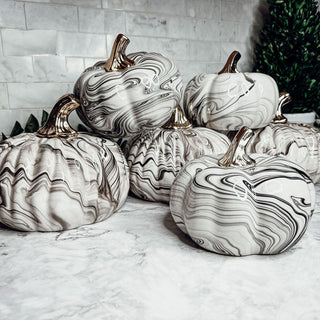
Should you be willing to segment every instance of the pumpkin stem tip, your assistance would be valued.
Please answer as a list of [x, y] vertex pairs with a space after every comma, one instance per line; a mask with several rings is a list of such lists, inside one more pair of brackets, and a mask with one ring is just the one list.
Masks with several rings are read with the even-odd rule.
[[52, 109], [48, 118], [44, 126], [37, 131], [37, 135], [40, 137], [53, 138], [53, 137], [58, 138], [66, 138], [75, 137], [78, 133], [69, 125], [68, 120], [69, 114], [74, 110], [80, 106], [79, 101], [71, 94], [67, 94], [58, 99], [58, 100]]
[[104, 68], [105, 66], [106, 71], [110, 72], [123, 70], [135, 64], [135, 62], [127, 57], [125, 51], [130, 41], [128, 37], [122, 34], [118, 34], [114, 42], [109, 59], [106, 62]]

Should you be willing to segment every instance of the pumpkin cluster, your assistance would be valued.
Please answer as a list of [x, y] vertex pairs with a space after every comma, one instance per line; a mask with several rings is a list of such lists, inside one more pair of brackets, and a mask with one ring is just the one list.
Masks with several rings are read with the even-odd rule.
[[[320, 178], [319, 153], [320, 143], [319, 132], [311, 126], [289, 123], [281, 113], [281, 107], [290, 100], [289, 94], [279, 94], [277, 84], [270, 76], [257, 73], [241, 73], [236, 69], [240, 54], [237, 50], [231, 54], [224, 67], [218, 74], [197, 74], [186, 86], [182, 107], [182, 78], [174, 62], [159, 53], [141, 52], [126, 54], [129, 39], [120, 33], [116, 38], [109, 59], [99, 62], [83, 71], [75, 84], [73, 93], [62, 96], [54, 106], [45, 124], [35, 133], [23, 133], [0, 142], [0, 222], [10, 228], [26, 231], [52, 231], [65, 230], [105, 220], [120, 208], [126, 200], [129, 190], [136, 196], [145, 200], [169, 203], [172, 216], [179, 228], [205, 249], [225, 255], [276, 254], [289, 249], [303, 236], [314, 209], [315, 201], [314, 183]], [[68, 116], [74, 109], [92, 132], [80, 133], [69, 127]]]

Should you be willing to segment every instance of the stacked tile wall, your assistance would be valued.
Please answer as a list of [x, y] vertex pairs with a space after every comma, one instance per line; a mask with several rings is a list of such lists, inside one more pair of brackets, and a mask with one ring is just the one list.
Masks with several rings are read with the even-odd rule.
[[[30, 112], [39, 118], [43, 109], [49, 110], [59, 96], [73, 91], [73, 84], [83, 69], [108, 56], [115, 36], [119, 33], [125, 33], [131, 40], [127, 52], [140, 50], [160, 52], [174, 60], [182, 74], [185, 84], [197, 73], [217, 73], [232, 50], [239, 50], [243, 57], [239, 65], [241, 70], [249, 71], [252, 64], [252, 39], [261, 20], [258, 14], [264, 6], [264, 0], [108, 0], [44, 0], [22, 1], [0, 0], [0, 132], [9, 133], [16, 119], [24, 124]], [[77, 117], [73, 115], [73, 123], [78, 122]]]

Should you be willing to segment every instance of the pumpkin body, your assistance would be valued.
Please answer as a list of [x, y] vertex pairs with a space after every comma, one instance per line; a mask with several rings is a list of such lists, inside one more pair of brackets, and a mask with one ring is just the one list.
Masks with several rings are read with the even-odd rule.
[[170, 198], [170, 189], [175, 178], [179, 172], [187, 162], [207, 154], [211, 154], [220, 155], [225, 153], [229, 146], [230, 142], [228, 138], [224, 135], [209, 129], [197, 127], [199, 128], [177, 129], [160, 128], [143, 132], [128, 143], [125, 153], [127, 158], [130, 172], [130, 190], [137, 196], [143, 199], [153, 201], [159, 201], [168, 203]]
[[75, 97], [79, 99], [81, 104], [77, 111], [83, 122], [97, 132], [102, 135], [113, 137], [125, 137], [140, 133], [141, 129], [152, 129], [161, 126], [167, 122], [178, 103], [181, 98], [182, 83], [182, 79], [177, 68], [172, 61], [158, 53], [139, 52], [127, 55], [135, 64], [123, 70], [110, 72], [105, 70], [105, 61], [98, 62], [92, 67], [86, 69], [79, 78], [76, 83], [74, 89]]
[[223, 73], [221, 74], [200, 74], [193, 78], [187, 85], [184, 96], [184, 108], [187, 116], [194, 124], [221, 131], [238, 130], [244, 126], [251, 128], [260, 128], [266, 126], [273, 118], [277, 108], [279, 94], [277, 86], [274, 80], [268, 75], [256, 73]]
[[14, 229], [26, 231], [54, 231], [70, 229], [83, 225], [101, 221], [107, 218], [122, 206], [127, 197], [129, 187], [128, 170], [127, 163], [118, 145], [111, 141], [87, 134], [79, 134], [75, 139], [45, 138], [39, 137], [35, 134], [23, 134], [8, 139], [0, 144], [0, 222]]
[[312, 179], [315, 184], [320, 179], [320, 135], [319, 130], [311, 126], [299, 123], [274, 123], [272, 122], [264, 128], [256, 130], [253, 137], [252, 137], [247, 146], [248, 153], [255, 153], [273, 155], [284, 155], [291, 161], [296, 163], [305, 169]]
[[283, 252], [297, 243], [304, 233], [314, 209], [315, 201], [314, 185], [302, 168], [281, 156], [273, 157], [262, 155], [252, 154], [251, 157], [257, 162], [255, 166], [248, 169], [219, 166], [217, 158], [208, 156], [189, 162], [181, 171], [177, 177], [171, 189], [170, 207], [173, 218], [182, 231], [190, 235], [192, 239], [202, 247], [213, 252], [227, 255], [240, 256], [256, 254], [275, 254]]

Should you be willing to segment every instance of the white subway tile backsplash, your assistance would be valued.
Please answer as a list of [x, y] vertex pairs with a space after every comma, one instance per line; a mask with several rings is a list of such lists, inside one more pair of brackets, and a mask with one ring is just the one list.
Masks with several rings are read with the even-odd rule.
[[170, 35], [169, 30], [168, 24], [168, 20], [174, 18], [163, 16], [150, 14], [138, 13], [127, 13], [126, 17], [127, 31], [128, 35], [152, 36], [159, 37], [165, 37]]
[[29, 57], [0, 57], [0, 82], [27, 82], [32, 81], [34, 77], [33, 70], [32, 61], [32, 57], [28, 56]]
[[219, 62], [220, 60], [220, 42], [198, 41], [190, 41], [190, 54], [189, 58], [190, 60], [201, 61]]
[[[114, 40], [118, 33], [125, 33], [131, 41], [127, 49], [128, 53], [138, 51], [159, 52], [171, 59], [176, 63], [182, 74], [184, 85], [195, 75], [201, 73], [216, 73], [221, 69], [232, 50], [239, 50], [242, 55], [239, 65], [240, 72], [250, 70], [252, 63], [252, 34], [260, 30], [262, 18], [257, 14], [263, 3], [259, 0], [91, 0], [0, 0], [0, 129], [5, 126], [9, 127], [8, 123], [4, 124], [5, 117], [11, 121], [10, 130], [16, 117], [25, 121], [31, 110], [50, 109], [59, 96], [68, 92], [72, 92], [74, 83], [84, 69], [101, 60], [107, 60]], [[80, 121], [74, 118], [75, 123]]]
[[66, 79], [66, 64], [65, 57], [59, 56], [55, 56], [34, 56], [33, 58], [34, 70], [36, 81], [47, 82], [69, 82]]
[[10, 105], [10, 109], [24, 109], [51, 108], [54, 104], [58, 98], [64, 94], [69, 93], [71, 88], [70, 84], [64, 83], [8, 83], [8, 89]]
[[193, 18], [197, 17], [198, 18], [204, 18], [213, 19], [217, 21], [221, 20], [220, 19], [221, 13], [221, 1], [219, 0], [201, 0], [203, 1], [195, 0], [186, 0], [186, 9], [187, 15]]
[[5, 83], [0, 83], [0, 110], [3, 109], [8, 109], [9, 107], [8, 95], [7, 90], [7, 84]]
[[27, 3], [25, 5], [27, 25], [27, 29], [43, 29], [54, 30], [75, 31], [79, 30], [78, 29], [77, 7], [67, 6], [55, 5], [35, 3]]
[[86, 57], [106, 57], [106, 39], [105, 35], [94, 34], [80, 33], [58, 32], [57, 50], [57, 54], [65, 56]]
[[185, 6], [185, 0], [160, 0], [162, 1], [156, 0], [149, 0], [148, 7], [147, 5], [146, 11], [150, 12], [180, 16], [185, 16], [186, 9]]
[[240, 36], [240, 35], [237, 29], [238, 25], [238, 23], [233, 21], [221, 21], [220, 26], [220, 40], [224, 42], [232, 42], [236, 41], [240, 42], [240, 40], [236, 37]]
[[112, 11], [104, 10], [104, 32], [107, 33], [125, 33], [126, 29], [125, 28], [126, 21], [125, 14], [124, 12], [116, 11]]
[[136, 1], [128, 0], [102, 0], [103, 8], [105, 8], [131, 11], [146, 11], [146, 7], [147, 9], [148, 7], [149, 0], [134, 0]]
[[3, 47], [4, 55], [9, 56], [11, 55], [22, 56], [40, 54], [56, 54], [57, 31], [51, 30], [27, 30], [3, 29], [2, 34]]
[[0, 0], [0, 28], [16, 28], [25, 29], [26, 27], [25, 23], [24, 8], [24, 3], [22, 2]]
[[167, 15], [186, 16], [185, 0], [136, 0], [135, 1], [129, 0], [103, 0], [103, 7], [110, 9], [116, 9], [126, 11], [140, 11], [148, 13], [169, 14]]
[[83, 8], [79, 8], [79, 20], [80, 32], [102, 33], [104, 33], [104, 10], [99, 9]]
[[70, 57], [66, 58], [66, 68], [67, 66], [66, 75], [66, 81], [73, 83], [77, 80], [80, 75], [84, 70], [84, 59], [82, 58], [68, 58]]
[[193, 77], [201, 73], [206, 73], [207, 71], [207, 64], [202, 62], [195, 61], [191, 61], [187, 64], [186, 65], [185, 61], [175, 61], [181, 74], [182, 74], [183, 82], [185, 84], [189, 82]]

